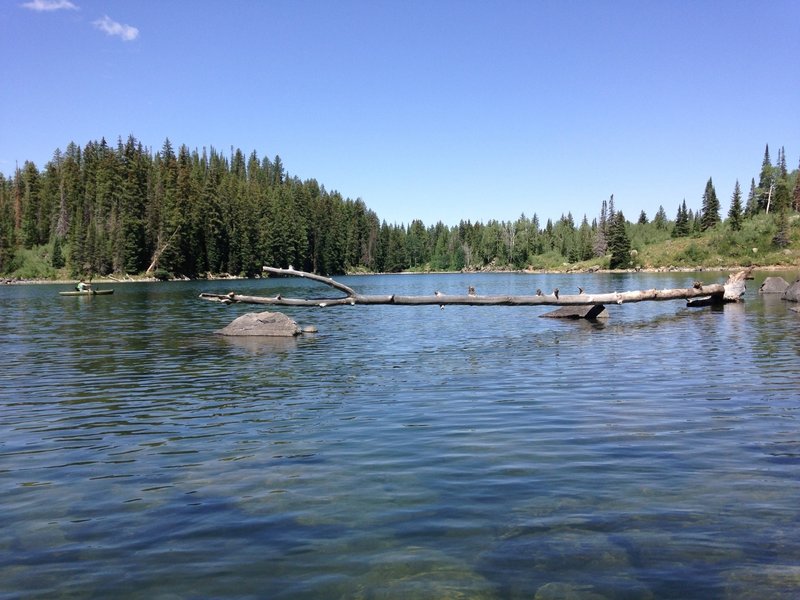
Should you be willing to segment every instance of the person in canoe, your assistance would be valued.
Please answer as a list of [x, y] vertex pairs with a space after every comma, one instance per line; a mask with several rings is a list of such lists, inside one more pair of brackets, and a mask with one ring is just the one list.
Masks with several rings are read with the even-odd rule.
[[84, 279], [80, 279], [80, 281], [76, 284], [75, 289], [80, 292], [87, 292], [92, 290], [92, 288], [91, 283], [86, 283]]

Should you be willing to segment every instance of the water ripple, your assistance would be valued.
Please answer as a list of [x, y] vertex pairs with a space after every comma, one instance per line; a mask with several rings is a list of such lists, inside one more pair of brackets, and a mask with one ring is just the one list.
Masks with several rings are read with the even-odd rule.
[[[745, 304], [720, 311], [687, 309], [677, 302], [612, 307], [607, 324], [540, 320], [538, 311], [516, 307], [367, 307], [285, 311], [300, 322], [316, 324], [320, 334], [288, 340], [236, 340], [212, 334], [248, 308], [224, 307], [196, 300], [209, 283], [121, 284], [113, 297], [59, 299], [55, 285], [0, 288], [0, 339], [3, 346], [0, 458], [1, 528], [0, 597], [31, 597], [432, 597], [525, 598], [537, 597], [670, 598], [794, 597], [800, 558], [798, 498], [800, 379], [796, 367], [798, 323], [782, 306], [750, 294]], [[346, 279], [364, 293], [456, 293], [475, 283], [481, 292], [522, 293], [563, 285], [555, 275], [462, 274], [438, 276], [388, 276]], [[691, 285], [683, 275], [580, 275], [569, 283], [599, 290]], [[240, 293], [306, 295], [311, 290], [307, 281], [225, 282]]]

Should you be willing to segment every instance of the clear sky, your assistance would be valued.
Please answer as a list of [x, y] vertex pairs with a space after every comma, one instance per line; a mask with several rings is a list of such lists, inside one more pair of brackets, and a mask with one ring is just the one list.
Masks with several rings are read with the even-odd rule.
[[672, 219], [681, 200], [697, 211], [708, 177], [712, 178], [725, 213], [737, 178], [746, 196], [751, 178], [758, 176], [766, 143], [774, 162], [782, 145], [791, 171], [800, 160], [800, 1], [566, 0], [0, 0], [0, 171], [7, 176], [29, 159], [42, 169], [55, 150], [105, 137], [111, 144], [131, 134], [153, 151], [159, 151], [167, 137], [176, 148], [255, 151], [259, 157], [279, 155], [290, 176], [312, 179], [350, 199], [360, 198], [385, 221], [395, 223], [507, 220], [537, 213], [542, 223], [570, 211], [576, 220], [598, 216], [601, 202], [614, 193], [616, 207], [633, 221], [643, 208], [651, 218], [661, 204]]

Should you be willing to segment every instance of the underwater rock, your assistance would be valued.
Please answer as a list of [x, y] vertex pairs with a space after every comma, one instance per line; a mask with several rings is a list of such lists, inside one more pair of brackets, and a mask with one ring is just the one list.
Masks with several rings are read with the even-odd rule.
[[568, 583], [554, 582], [550, 582], [540, 587], [535, 594], [534, 600], [607, 600], [607, 597], [600, 594], [594, 593], [589, 585], [577, 585]]

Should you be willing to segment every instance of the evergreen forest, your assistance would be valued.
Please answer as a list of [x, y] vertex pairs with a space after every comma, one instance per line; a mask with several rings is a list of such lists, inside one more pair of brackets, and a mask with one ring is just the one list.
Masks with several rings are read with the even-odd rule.
[[698, 194], [694, 209], [683, 199], [649, 217], [643, 210], [632, 221], [615, 208], [613, 195], [598, 203], [598, 213], [575, 220], [571, 212], [542, 223], [535, 212], [512, 221], [462, 222], [455, 226], [411, 220], [408, 224], [386, 223], [360, 199], [345, 198], [312, 179], [303, 181], [288, 174], [279, 156], [270, 159], [232, 149], [227, 156], [213, 149], [192, 150], [182, 145], [176, 150], [168, 139], [156, 153], [131, 136], [111, 146], [103, 139], [57, 151], [42, 170], [28, 160], [10, 176], [0, 175], [0, 274], [11, 279], [150, 275], [160, 278], [194, 278], [226, 274], [250, 277], [260, 275], [262, 265], [300, 269], [326, 275], [354, 272], [370, 272], [601, 268], [620, 269], [645, 267], [781, 264], [800, 264], [800, 178], [797, 170], [788, 171], [783, 148], [773, 162], [767, 145], [761, 166], [743, 188], [737, 181], [725, 214], [711, 178]]

